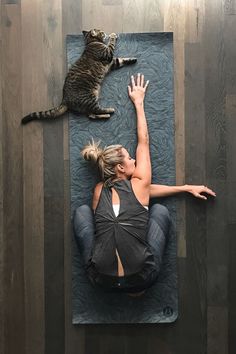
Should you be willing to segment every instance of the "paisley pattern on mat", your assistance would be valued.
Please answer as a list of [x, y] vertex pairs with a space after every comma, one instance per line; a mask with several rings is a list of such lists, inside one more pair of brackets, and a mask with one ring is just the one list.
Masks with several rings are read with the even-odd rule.
[[[119, 34], [115, 52], [115, 56], [137, 57], [137, 63], [131, 66], [122, 68], [108, 74], [103, 83], [101, 93], [101, 105], [115, 107], [115, 112], [109, 120], [91, 120], [83, 115], [77, 116], [70, 114], [69, 128], [70, 132], [70, 162], [71, 184], [71, 211], [73, 216], [74, 209], [83, 204], [91, 205], [91, 199], [94, 186], [98, 179], [90, 165], [83, 161], [80, 155], [81, 148], [92, 138], [96, 140], [101, 140], [104, 145], [120, 143], [128, 149], [131, 155], [134, 155], [136, 144], [136, 122], [134, 108], [128, 96], [127, 87], [130, 81], [130, 76], [139, 72], [145, 74], [145, 79], [150, 81], [145, 100], [145, 108], [150, 134], [150, 144], [153, 178], [153, 183], [175, 185], [174, 111], [173, 84], [173, 33], [142, 33], [138, 34]], [[134, 298], [124, 294], [105, 294], [100, 290], [92, 288], [84, 272], [76, 245], [73, 240], [73, 323], [140, 323], [173, 322], [178, 316], [177, 295], [176, 252], [176, 240], [174, 227], [166, 250], [161, 273], [156, 284], [146, 292], [145, 296]], [[68, 65], [72, 64], [82, 52], [84, 47], [82, 35], [68, 35], [67, 40], [67, 51]], [[175, 226], [175, 210], [174, 199], [160, 201], [168, 207]]]

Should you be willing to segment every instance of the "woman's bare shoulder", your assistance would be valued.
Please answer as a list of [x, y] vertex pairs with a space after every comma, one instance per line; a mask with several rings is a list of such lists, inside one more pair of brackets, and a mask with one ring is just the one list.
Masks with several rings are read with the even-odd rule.
[[94, 193], [99, 193], [100, 195], [103, 186], [103, 182], [98, 182], [100, 183], [97, 183], [94, 189]]
[[97, 206], [100, 196], [103, 185], [103, 184], [104, 183], [100, 182], [95, 186], [93, 196], [93, 201], [92, 206], [93, 210], [95, 210]]

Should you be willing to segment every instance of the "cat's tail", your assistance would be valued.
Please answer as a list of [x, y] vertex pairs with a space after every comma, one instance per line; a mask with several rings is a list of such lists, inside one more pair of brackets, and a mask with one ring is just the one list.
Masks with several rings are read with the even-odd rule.
[[67, 105], [66, 105], [62, 103], [60, 106], [54, 108], [46, 111], [38, 112], [34, 112], [22, 118], [21, 123], [24, 125], [32, 121], [37, 120], [50, 120], [59, 117], [65, 113], [66, 113], [68, 109]]

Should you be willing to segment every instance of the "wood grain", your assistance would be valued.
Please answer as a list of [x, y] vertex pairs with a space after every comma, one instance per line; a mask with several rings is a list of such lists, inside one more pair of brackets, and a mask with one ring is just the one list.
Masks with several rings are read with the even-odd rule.
[[224, 31], [225, 54], [226, 88], [226, 106], [225, 110], [226, 128], [226, 138], [227, 146], [226, 150], [227, 164], [227, 185], [226, 183], [227, 193], [226, 195], [227, 199], [226, 219], [227, 223], [226, 238], [227, 236], [229, 241], [228, 264], [228, 275], [227, 279], [228, 283], [228, 323], [224, 326], [228, 325], [228, 353], [233, 354], [236, 350], [236, 343], [235, 339], [236, 327], [236, 298], [235, 275], [236, 264], [235, 260], [236, 244], [235, 240], [236, 228], [236, 196], [235, 192], [236, 188], [236, 165], [234, 157], [236, 145], [235, 144], [235, 124], [236, 102], [235, 64], [236, 52], [235, 45], [236, 37], [234, 31], [232, 31], [236, 23], [236, 1], [226, 1], [225, 4]]
[[19, 4], [20, 2], [20, 0], [4, 0], [3, 3], [8, 4]]
[[149, 0], [144, 1], [142, 0], [126, 0], [123, 4], [123, 32], [150, 32], [159, 31], [163, 30], [163, 2], [158, 0], [159, 1]]
[[226, 95], [226, 125], [227, 157], [227, 183], [228, 187], [227, 200], [227, 223], [232, 224], [236, 224], [236, 212], [235, 214], [236, 206], [236, 162], [234, 157], [236, 149], [236, 138], [235, 140], [236, 132], [235, 120], [236, 112], [236, 94], [234, 95]]
[[[48, 108], [54, 107], [60, 104], [62, 96], [63, 80], [64, 82], [63, 72], [62, 43], [61, 36], [58, 36], [58, 33], [62, 35], [62, 24], [61, 20], [62, 16], [61, 0], [55, 0], [48, 2], [47, 0], [43, 6], [43, 16], [42, 18], [44, 31], [43, 46], [43, 57], [44, 75], [47, 93], [45, 103]], [[43, 127], [44, 171], [44, 193], [45, 197], [63, 197], [64, 193], [63, 182], [63, 175], [64, 171], [63, 162], [63, 117], [51, 122], [44, 122]]]
[[164, 31], [167, 31], [174, 32], [174, 45], [179, 44], [179, 42], [183, 42], [185, 38], [185, 34], [186, 14], [186, 10], [185, 5], [186, 1], [182, 0], [174, 1], [176, 0], [167, 0], [169, 1], [165, 1], [164, 10]]
[[102, 5], [111, 6], [121, 5], [123, 4], [123, 0], [102, 0]]
[[[51, 122], [44, 122], [43, 127], [44, 175], [44, 269], [45, 305], [45, 354], [54, 353], [61, 354], [65, 352], [64, 322], [64, 235], [63, 226], [64, 212], [63, 208], [64, 202], [64, 177], [63, 154], [63, 118]], [[42, 5], [43, 14], [42, 19], [42, 28], [44, 29], [43, 44], [43, 51], [42, 55], [43, 59], [45, 85], [47, 92], [45, 103], [49, 108], [57, 105], [61, 102], [63, 82], [62, 75], [63, 70], [62, 43], [62, 5], [61, 0], [53, 0], [52, 2], [44, 1]], [[53, 325], [56, 321], [57, 326]], [[57, 299], [55, 302], [55, 295]]]
[[[217, 198], [214, 203], [210, 204], [208, 210], [208, 221], [207, 225], [208, 239], [208, 262], [217, 264], [226, 265], [228, 256], [227, 254], [228, 248], [227, 240], [224, 236], [226, 225], [225, 219], [226, 205], [226, 200], [225, 191], [227, 175], [226, 150], [226, 128], [225, 105], [226, 98], [225, 85], [225, 55], [224, 46], [222, 9], [220, 7], [220, 1], [218, 8], [214, 1], [208, 1], [206, 8], [206, 14], [211, 25], [205, 33], [206, 78], [206, 93], [205, 97], [206, 107], [206, 126], [207, 148], [207, 156], [206, 167], [207, 183], [215, 189], [217, 194]], [[217, 220], [217, 228], [215, 228], [215, 220]], [[221, 249], [220, 254], [215, 250]]]
[[[186, 206], [186, 224], [187, 246], [187, 284], [190, 289], [186, 301], [188, 302], [189, 322], [191, 317], [195, 317], [188, 331], [188, 341], [191, 340], [195, 353], [204, 353], [204, 348], [206, 348], [206, 293], [207, 280], [206, 257], [206, 205], [200, 200], [196, 200], [188, 196]], [[204, 81], [204, 70], [203, 49], [200, 43], [185, 44], [185, 70], [186, 74], [185, 79], [185, 112], [186, 122], [185, 120], [186, 134], [186, 182], [189, 184], [204, 184], [205, 178], [205, 153], [206, 149], [205, 132], [205, 119], [204, 96], [205, 92]]]
[[103, 4], [103, 0], [94, 0], [90, 1], [82, 0], [82, 6], [83, 16], [82, 18], [83, 30], [89, 30], [93, 28], [103, 29], [108, 34], [113, 32], [118, 33], [122, 32], [122, 22], [121, 20], [123, 15], [122, 8], [121, 4], [115, 4], [111, 6], [108, 4]]
[[84, 326], [78, 326], [72, 325], [72, 248], [71, 241], [72, 233], [71, 224], [70, 201], [70, 186], [69, 165], [69, 161], [64, 161], [64, 201], [64, 236], [65, 234], [64, 243], [64, 250], [65, 278], [65, 354], [77, 354], [78, 352], [85, 353], [85, 334], [86, 330]]
[[22, 211], [23, 198], [22, 187], [22, 132], [19, 128], [19, 114], [21, 114], [21, 78], [19, 74], [19, 66], [21, 66], [21, 59], [17, 57], [21, 47], [21, 31], [20, 6], [16, 5], [3, 5], [2, 10], [3, 27], [2, 30], [2, 66], [4, 69], [2, 77], [2, 102], [3, 108], [2, 135], [3, 139], [2, 144], [2, 177], [3, 219], [3, 257], [2, 261], [4, 274], [3, 285], [4, 313], [4, 353], [9, 354], [14, 352], [15, 348], [18, 348], [18, 353], [25, 353], [24, 289], [24, 276], [23, 257], [24, 253], [23, 244], [22, 221], [23, 216]]
[[[61, 0], [62, 4], [62, 41], [63, 63], [63, 78], [65, 77], [68, 70], [67, 62], [66, 39], [67, 34], [77, 34], [81, 33], [83, 29], [82, 20], [82, 1], [72, 0]], [[63, 147], [64, 153], [63, 151], [64, 160], [69, 161], [69, 149], [68, 126], [68, 115], [65, 115], [63, 121]], [[66, 205], [69, 201], [65, 201]]]
[[[125, 337], [123, 341], [125, 345], [125, 349], [127, 353], [132, 353], [142, 354], [142, 353], [146, 354], [148, 349], [148, 326], [143, 326], [131, 327], [130, 325], [130, 327], [126, 329]], [[119, 343], [122, 344], [122, 343], [123, 342]]]
[[[164, 31], [173, 31], [174, 35], [174, 88], [175, 96], [174, 94], [175, 104], [175, 146], [176, 168], [176, 184], [181, 185], [185, 184], [185, 90], [184, 84], [185, 74], [185, 50], [184, 46], [185, 30], [185, 1], [181, 0], [179, 1], [169, 1], [165, 2], [164, 19]], [[185, 221], [186, 217], [186, 205], [184, 199], [179, 198], [177, 202], [177, 251], [178, 257], [186, 257], [186, 225]]]
[[[52, 333], [62, 333], [62, 312], [60, 312], [58, 324], [53, 320], [53, 311], [48, 308], [45, 314], [44, 294], [45, 288], [44, 268], [47, 262], [46, 278], [51, 275], [48, 269], [51, 244], [47, 244], [47, 256], [44, 258], [44, 173], [48, 176], [47, 188], [47, 231], [55, 238], [52, 228], [64, 207], [64, 229], [65, 282], [64, 290], [60, 289], [59, 302], [55, 307], [62, 309], [61, 299], [65, 296], [65, 354], [109, 353], [119, 350], [120, 353], [132, 353], [133, 349], [153, 353], [161, 350], [164, 353], [235, 353], [236, 302], [235, 302], [235, 186], [236, 186], [235, 151], [235, 0], [188, 1], [98, 0], [58, 0], [56, 9], [48, 3], [43, 10], [44, 2], [27, 0], [3, 0], [1, 5], [0, 47], [2, 101], [0, 96], [0, 112], [2, 112], [2, 123], [0, 124], [0, 281], [3, 282], [1, 303], [5, 306], [0, 322], [0, 350], [5, 354], [22, 353], [23, 354], [45, 353], [45, 341], [48, 349], [56, 340]], [[46, 144], [50, 150], [49, 156], [43, 150], [44, 143], [42, 125], [36, 123], [23, 128], [23, 138], [19, 123], [21, 116], [34, 110], [47, 109], [49, 104], [60, 101], [58, 77], [67, 70], [65, 61], [65, 37], [67, 33], [79, 34], [83, 27], [102, 27], [108, 32], [174, 31], [174, 54], [175, 54], [175, 115], [176, 115], [177, 182], [206, 183], [217, 191], [217, 200], [205, 203], [186, 196], [179, 198], [180, 222], [183, 236], [179, 236], [179, 294], [180, 318], [171, 326], [74, 326], [71, 324], [71, 255], [70, 255], [70, 234], [69, 155], [68, 154], [68, 118], [63, 118], [63, 135], [57, 126], [47, 131], [48, 136], [52, 133], [52, 142]], [[52, 187], [52, 195], [49, 187], [55, 175], [56, 161], [65, 160], [62, 190], [60, 181]], [[62, 15], [57, 16], [55, 31], [43, 37], [44, 25], [48, 34], [48, 18], [54, 18], [54, 11], [61, 7]], [[49, 169], [57, 133], [63, 146]], [[61, 46], [61, 53], [59, 53], [58, 62], [49, 54]], [[48, 329], [45, 337], [45, 318], [47, 317], [55, 328]], [[57, 214], [50, 220], [49, 204]], [[47, 163], [47, 173], [42, 166], [45, 155]], [[57, 209], [53, 208], [58, 197], [60, 202]], [[62, 233], [60, 233], [60, 258], [61, 254]], [[49, 45], [46, 55], [44, 46]], [[55, 21], [50, 21], [52, 28]], [[54, 294], [50, 293], [51, 302]]]
[[205, 9], [205, 5], [206, 1], [204, 0], [197, 0], [193, 1], [191, 0], [187, 0], [186, 3], [186, 10], [185, 8], [186, 16], [186, 22], [185, 41], [188, 43], [197, 43], [203, 41], [204, 31]]
[[[64, 254], [65, 276], [65, 354], [70, 354], [85, 353], [85, 328], [82, 326], [76, 326], [72, 325], [72, 284], [71, 241], [71, 237], [72, 233], [71, 226], [70, 197], [70, 175], [69, 152], [69, 141], [68, 120], [68, 116], [64, 116], [63, 134], [64, 178]], [[77, 0], [62, 0], [62, 30], [64, 61], [64, 77], [67, 71], [66, 48], [66, 34], [78, 34], [83, 30], [82, 19], [82, 1], [78, 2]]]
[[235, 256], [236, 252], [236, 224], [232, 224], [227, 226], [227, 234], [229, 238], [229, 263], [228, 286], [228, 342], [228, 350], [229, 354], [235, 353], [236, 349], [235, 332], [236, 334], [236, 284], [235, 280], [236, 258]]
[[[227, 168], [226, 153], [227, 149], [226, 132], [225, 101], [226, 101], [225, 58], [224, 27], [224, 18], [223, 5], [222, 1], [208, 1], [206, 4], [206, 15], [209, 25], [205, 32], [204, 38], [206, 70], [205, 78], [206, 86], [205, 100], [206, 114], [206, 136], [207, 144], [206, 177], [207, 183], [217, 192], [217, 199], [208, 203], [207, 214], [207, 261], [208, 267], [207, 274], [209, 280], [207, 284], [208, 322], [208, 352], [226, 353], [228, 348], [227, 321], [227, 301], [228, 297], [227, 280], [228, 268], [229, 246], [229, 241], [226, 232], [227, 228], [226, 223], [226, 215], [227, 205], [225, 192], [227, 180]], [[215, 339], [218, 335], [217, 346], [215, 344]], [[219, 328], [220, 336], [218, 334], [217, 328]], [[218, 323], [218, 327], [213, 323]], [[220, 310], [217, 306], [221, 306]]]
[[230, 15], [235, 15], [236, 13], [236, 1], [234, 0], [225, 0], [224, 3], [224, 8], [225, 14]]
[[[25, 273], [26, 333], [26, 354], [43, 353], [45, 345], [45, 313], [44, 290], [44, 202], [43, 163], [43, 135], [42, 124], [35, 122], [23, 128], [24, 184], [24, 259]], [[43, 59], [42, 55], [43, 51], [42, 5], [40, 1], [32, 2], [28, 0], [21, 1], [22, 19], [22, 97], [23, 95], [22, 106], [24, 115], [30, 112], [47, 108], [45, 103], [46, 97], [44, 74]]]
[[226, 82], [226, 89], [227, 95], [236, 94], [236, 74], [235, 70], [236, 50], [236, 36], [233, 30], [231, 29], [235, 28], [236, 24], [236, 15], [228, 15], [224, 17], [224, 24], [221, 25], [222, 30], [224, 27], [224, 31], [222, 34], [224, 39], [225, 57]]
[[44, 264], [45, 276], [45, 354], [53, 353], [64, 354], [65, 352], [65, 327], [64, 304], [64, 236], [63, 223], [64, 219], [63, 216], [64, 212], [63, 207], [64, 201], [63, 197], [45, 197], [44, 219], [45, 231], [45, 240], [44, 244], [45, 252], [45, 260]]
[[[153, 353], [154, 348], [158, 348], [158, 351], [163, 354], [170, 354], [174, 353], [172, 345], [170, 344], [171, 340], [172, 339], [168, 340], [167, 337], [169, 333], [169, 338], [171, 338], [170, 332], [172, 331], [173, 327], [174, 326], [163, 327], [162, 329], [159, 325], [159, 327], [154, 329], [153, 328], [149, 328], [148, 330], [148, 334], [146, 334], [147, 338], [147, 349], [146, 353], [149, 354]], [[176, 354], [177, 353], [177, 349], [175, 349]], [[173, 341], [173, 338], [175, 335], [172, 338]]]
[[[85, 349], [85, 353], [87, 354], [91, 354], [95, 352], [98, 354], [103, 354], [102, 343], [102, 337], [101, 332], [102, 328], [101, 326], [91, 325], [93, 326], [89, 326], [89, 328], [86, 328], [85, 335], [85, 343], [84, 341]], [[104, 327], [107, 328], [107, 326]]]
[[[204, 65], [203, 48], [200, 43], [185, 44], [185, 131], [186, 145], [185, 149], [186, 153], [186, 184], [204, 184], [205, 178], [205, 153], [206, 149], [205, 132], [205, 116], [204, 97], [205, 93], [204, 74]], [[190, 289], [186, 300], [189, 303], [188, 308], [193, 309], [189, 315], [195, 317], [194, 324], [188, 329], [189, 335], [187, 338], [197, 342], [193, 345], [196, 353], [203, 353], [206, 346], [205, 328], [206, 324], [206, 288], [207, 284], [206, 261], [206, 205], [200, 200], [194, 200], [189, 196], [186, 201], [186, 224], [187, 246], [187, 282]], [[196, 338], [194, 335], [194, 330], [196, 333]], [[195, 311], [197, 307], [199, 311]]]
[[228, 344], [226, 339], [228, 335], [228, 311], [227, 307], [216, 307], [208, 306], [208, 313], [207, 311], [208, 319], [208, 331], [207, 354], [229, 354], [228, 348]]
[[3, 224], [4, 220], [3, 215], [4, 217], [3, 206], [3, 117], [2, 92], [3, 72], [3, 64], [2, 66], [3, 58], [2, 33], [2, 8], [0, 5], [0, 286], [0, 343], [0, 352], [3, 353], [4, 351], [4, 309], [4, 294], [3, 290], [4, 278], [4, 253], [3, 249], [4, 245], [4, 235], [3, 233], [4, 229]]

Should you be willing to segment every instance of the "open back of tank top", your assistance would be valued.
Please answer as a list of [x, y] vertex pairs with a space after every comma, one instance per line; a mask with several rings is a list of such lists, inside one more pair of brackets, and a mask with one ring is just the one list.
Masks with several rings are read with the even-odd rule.
[[[148, 212], [137, 199], [133, 191], [130, 180], [121, 180], [113, 183], [106, 187], [103, 186], [97, 207], [95, 211], [96, 235], [91, 260], [98, 273], [110, 276], [117, 276], [118, 270], [118, 263], [116, 255], [117, 250], [124, 269], [124, 275], [127, 276], [140, 272], [143, 268], [146, 262], [149, 262], [151, 254], [146, 239], [148, 220]], [[118, 193], [120, 201], [120, 208], [118, 216], [115, 215], [112, 205], [112, 187]]]

